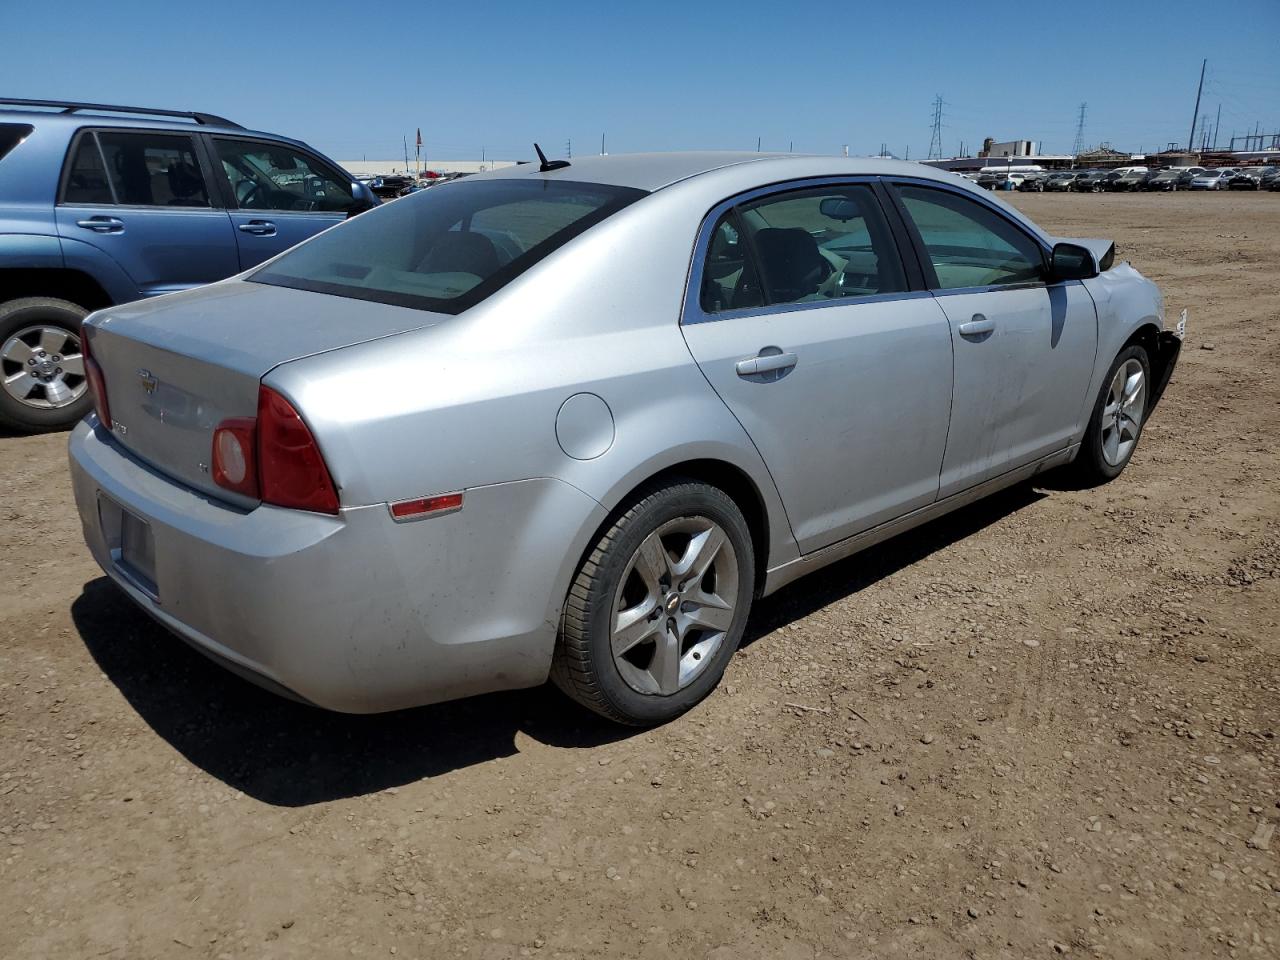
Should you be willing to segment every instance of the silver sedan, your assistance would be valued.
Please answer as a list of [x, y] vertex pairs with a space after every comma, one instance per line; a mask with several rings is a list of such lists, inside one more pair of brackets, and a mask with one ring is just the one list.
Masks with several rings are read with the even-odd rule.
[[525, 165], [440, 186], [355, 218], [240, 276], [200, 289], [96, 312], [86, 323], [86, 367], [97, 408], [70, 437], [74, 486], [87, 544], [104, 570], [138, 605], [195, 647], [256, 682], [327, 709], [381, 711], [552, 680], [577, 701], [621, 723], [656, 724], [686, 711], [715, 687], [740, 641], [752, 602], [811, 571], [999, 489], [1060, 466], [1095, 484], [1122, 472], [1177, 361], [1180, 331], [1166, 331], [1160, 293], [1103, 240], [1055, 238], [963, 177], [893, 161], [706, 153], [612, 157]]

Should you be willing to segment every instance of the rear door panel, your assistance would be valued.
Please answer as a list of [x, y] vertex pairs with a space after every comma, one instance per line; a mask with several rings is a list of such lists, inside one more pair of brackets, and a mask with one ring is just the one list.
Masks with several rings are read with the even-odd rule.
[[[237, 272], [239, 264], [234, 234], [227, 212], [216, 205], [216, 194], [209, 189], [207, 173], [190, 135], [165, 132], [115, 130], [83, 131], [77, 136], [55, 215], [59, 235], [66, 240], [91, 246], [117, 263], [143, 297], [172, 292], [222, 279]], [[96, 137], [98, 133], [109, 142], [100, 148]], [[177, 170], [174, 155], [186, 160]]]
[[[952, 387], [951, 342], [946, 316], [929, 294], [904, 294], [900, 298], [852, 304], [835, 302], [821, 307], [684, 325], [685, 338], [702, 371], [755, 443], [779, 489], [801, 551], [808, 553], [934, 501], [946, 438]], [[756, 356], [767, 345], [796, 354], [796, 366], [776, 380], [739, 376], [737, 362]]]

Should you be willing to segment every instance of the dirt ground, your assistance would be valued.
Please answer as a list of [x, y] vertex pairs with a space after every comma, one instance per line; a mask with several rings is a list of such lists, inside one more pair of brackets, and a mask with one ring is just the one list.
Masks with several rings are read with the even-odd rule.
[[225, 673], [152, 624], [104, 581], [82, 545], [65, 466], [65, 435], [0, 440], [0, 958], [638, 957], [774, 958], [1280, 957], [1280, 770], [1280, 194], [1179, 195], [1013, 195], [1013, 201], [1057, 234], [1114, 237], [1123, 256], [1161, 284], [1171, 314], [1190, 308], [1190, 335], [1174, 380], [1124, 477], [1100, 490], [1074, 491], [1059, 484], [1020, 487], [798, 583], [759, 605], [721, 689], [687, 717], [640, 733], [604, 725], [546, 688], [377, 717], [339, 717], [280, 700]]

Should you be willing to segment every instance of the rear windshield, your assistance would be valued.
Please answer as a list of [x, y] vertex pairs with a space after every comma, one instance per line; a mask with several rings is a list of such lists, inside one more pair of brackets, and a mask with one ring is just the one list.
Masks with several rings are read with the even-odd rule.
[[0, 123], [0, 161], [4, 158], [9, 152], [31, 134], [33, 126], [25, 124]]
[[453, 314], [459, 313], [483, 300], [574, 237], [646, 194], [640, 190], [606, 185], [536, 179], [464, 180], [433, 187], [393, 202], [327, 232], [264, 267], [249, 279], [256, 282]]

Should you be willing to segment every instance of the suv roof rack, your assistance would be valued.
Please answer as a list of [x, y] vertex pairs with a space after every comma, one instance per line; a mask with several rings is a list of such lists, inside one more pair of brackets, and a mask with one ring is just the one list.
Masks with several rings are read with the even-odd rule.
[[239, 128], [243, 129], [241, 125], [220, 116], [201, 112], [182, 111], [69, 101], [5, 98], [0, 98], [0, 106], [58, 108], [64, 113], [73, 113], [81, 111], [138, 114], [138, 115], [185, 118], [203, 125], [219, 125]]

